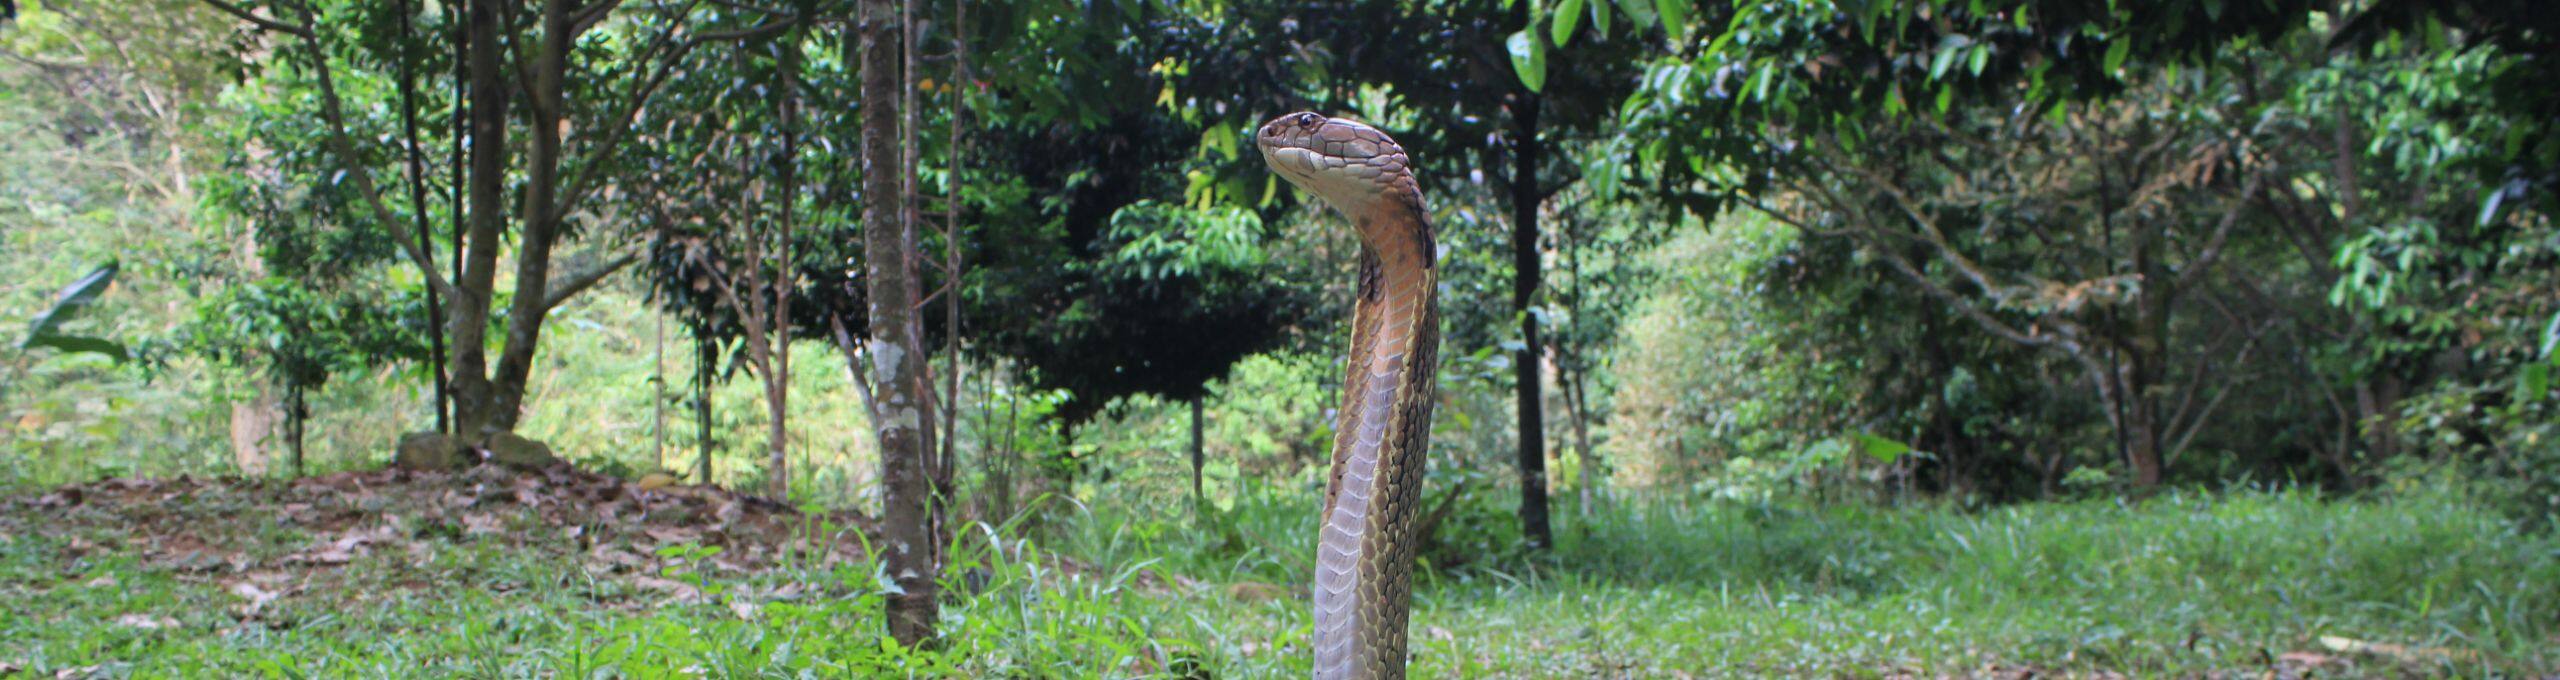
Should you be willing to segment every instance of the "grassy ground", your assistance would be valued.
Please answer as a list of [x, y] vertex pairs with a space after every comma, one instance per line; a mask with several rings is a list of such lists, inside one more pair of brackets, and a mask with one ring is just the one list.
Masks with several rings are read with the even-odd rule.
[[[1304, 676], [1303, 507], [1271, 498], [1232, 510], [1211, 529], [1131, 503], [1063, 511], [1044, 541], [972, 541], [955, 571], [945, 645], [909, 653], [880, 640], [879, 573], [866, 559], [830, 559], [826, 550], [766, 550], [747, 533], [671, 533], [659, 505], [629, 514], [577, 511], [572, 500], [519, 493], [451, 504], [452, 513], [410, 506], [477, 484], [448, 479], [408, 497], [364, 485], [371, 500], [269, 486], [145, 494], [122, 506], [93, 494], [76, 505], [19, 498], [0, 506], [0, 676], [669, 676]], [[2027, 672], [2089, 676], [2542, 677], [2560, 670], [2560, 540], [2514, 533], [2492, 516], [2443, 497], [2338, 502], [2290, 492], [2170, 496], [2134, 506], [2089, 501], [1970, 512], [1933, 508], [1735, 506], [1624, 502], [1584, 518], [1568, 510], [1562, 544], [1549, 558], [1493, 558], [1459, 570], [1424, 574], [1412, 633], [1418, 677], [2014, 677]], [[733, 509], [677, 519], [728, 527]], [[810, 536], [837, 526], [805, 517]]]

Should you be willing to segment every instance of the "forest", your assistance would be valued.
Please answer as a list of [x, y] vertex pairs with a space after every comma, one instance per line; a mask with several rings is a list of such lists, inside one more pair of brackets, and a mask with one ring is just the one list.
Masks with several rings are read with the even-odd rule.
[[[399, 0], [0, 0], [0, 677], [1098, 677], [2545, 678], [2560, 674], [2560, 69], [2560, 7], [2536, 0]], [[1396, 201], [1344, 197], [1344, 159]]]

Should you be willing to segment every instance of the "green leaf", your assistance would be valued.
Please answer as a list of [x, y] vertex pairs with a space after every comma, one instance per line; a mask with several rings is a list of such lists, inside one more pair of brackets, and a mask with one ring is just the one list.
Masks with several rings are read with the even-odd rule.
[[2556, 313], [2546, 327], [2540, 349], [2541, 357], [2547, 361], [2554, 357], [2555, 349], [2560, 349], [2560, 313]]
[[2521, 397], [2526, 400], [2537, 400], [2549, 392], [2551, 363], [2534, 363], [2524, 366], [2520, 379]]
[[1931, 80], [1940, 79], [1960, 55], [1960, 51], [1965, 42], [1964, 36], [1951, 35], [1946, 37], [1932, 54], [1928, 72]]
[[1610, 32], [1612, 5], [1609, 0], [1596, 0], [1590, 4], [1593, 16], [1594, 29], [1600, 35], [1605, 36]]
[[1705, 50], [1699, 54], [1703, 57], [1723, 57], [1727, 48], [1732, 44], [1736, 36], [1740, 35], [1740, 31], [1728, 31], [1710, 42]]
[[1641, 30], [1651, 28], [1659, 24], [1659, 20], [1653, 0], [1614, 0], [1623, 5], [1619, 8], [1624, 12], [1635, 29]]
[[1512, 33], [1505, 42], [1521, 84], [1534, 93], [1543, 92], [1545, 60], [1544, 47], [1528, 30]]
[[1578, 27], [1584, 8], [1584, 0], [1562, 0], [1562, 4], [1551, 16], [1552, 25], [1550, 34], [1553, 42], [1558, 48], [1566, 45]]
[[125, 347], [119, 343], [101, 338], [55, 334], [47, 334], [30, 338], [21, 344], [22, 349], [34, 347], [49, 347], [65, 354], [92, 353], [104, 355], [119, 363], [129, 360], [129, 355]]
[[1688, 23], [1687, 16], [1689, 0], [1655, 0], [1656, 8], [1668, 37], [1676, 43], [1684, 38]]
[[1865, 433], [1855, 435], [1866, 454], [1883, 462], [1892, 462], [1903, 456], [1912, 452], [1913, 448], [1901, 442]]
[[117, 261], [110, 260], [59, 291], [52, 306], [34, 320], [19, 347], [24, 349], [34, 346], [38, 339], [56, 334], [60, 326], [70, 320], [91, 304], [110, 287], [121, 266]]
[[2485, 198], [2479, 211], [2477, 224], [2484, 227], [2495, 221], [2508, 188], [2505, 184], [2490, 190]]
[[2122, 65], [2129, 55], [2131, 45], [2129, 39], [2120, 39], [2111, 44], [2105, 56], [2103, 66], [2104, 71], [2111, 75], [2117, 73]]

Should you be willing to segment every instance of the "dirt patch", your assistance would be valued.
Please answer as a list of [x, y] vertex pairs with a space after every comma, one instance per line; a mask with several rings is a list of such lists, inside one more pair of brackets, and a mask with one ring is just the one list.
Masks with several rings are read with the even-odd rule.
[[132, 554], [149, 567], [223, 584], [255, 609], [278, 597], [308, 590], [313, 581], [369, 555], [424, 564], [434, 551], [461, 545], [487, 545], [546, 554], [643, 589], [662, 589], [666, 567], [742, 575], [786, 564], [817, 568], [868, 561], [862, 538], [877, 531], [871, 519], [848, 511], [808, 513], [767, 499], [713, 488], [635, 483], [558, 464], [533, 471], [486, 465], [452, 473], [396, 469], [340, 473], [297, 480], [114, 479], [59, 487], [39, 496], [0, 501], [0, 535], [52, 534], [65, 537], [57, 550], [66, 561], [107, 553]]

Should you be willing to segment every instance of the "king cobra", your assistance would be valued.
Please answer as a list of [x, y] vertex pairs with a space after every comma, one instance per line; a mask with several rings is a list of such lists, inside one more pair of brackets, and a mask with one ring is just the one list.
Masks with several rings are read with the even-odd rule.
[[1439, 331], [1434, 234], [1403, 149], [1383, 132], [1362, 123], [1310, 113], [1293, 113], [1262, 126], [1255, 139], [1267, 165], [1298, 188], [1317, 196], [1350, 219], [1361, 246], [1351, 345], [1320, 530], [1314, 588], [1314, 675], [1319, 678], [1400, 678], [1404, 676], [1416, 512], [1423, 485]]

